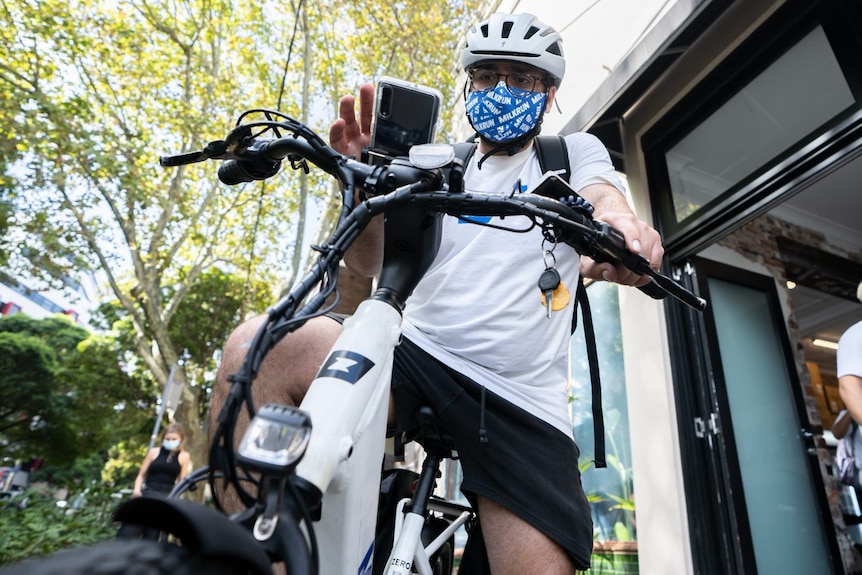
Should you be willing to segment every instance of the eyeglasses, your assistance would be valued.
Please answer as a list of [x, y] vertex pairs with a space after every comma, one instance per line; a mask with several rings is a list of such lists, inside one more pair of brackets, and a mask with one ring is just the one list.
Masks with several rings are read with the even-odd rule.
[[[547, 78], [523, 72], [518, 72], [506, 74], [497, 73], [495, 70], [484, 68], [474, 68], [469, 73], [471, 88], [477, 91], [481, 91], [494, 88], [501, 80], [505, 81], [505, 85], [512, 95], [517, 96], [522, 95], [526, 92], [534, 92], [538, 83], [545, 87]], [[514, 93], [512, 89], [518, 90]]]

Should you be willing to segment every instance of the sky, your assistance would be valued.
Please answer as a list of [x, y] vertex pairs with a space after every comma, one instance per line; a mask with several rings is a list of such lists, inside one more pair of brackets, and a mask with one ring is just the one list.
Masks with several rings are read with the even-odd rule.
[[528, 12], [535, 14], [541, 21], [554, 27], [563, 36], [563, 47], [567, 66], [566, 73], [557, 99], [563, 114], [556, 110], [545, 116], [543, 133], [556, 133], [569, 121], [627, 54], [677, 0], [501, 0], [497, 11], [517, 13]]

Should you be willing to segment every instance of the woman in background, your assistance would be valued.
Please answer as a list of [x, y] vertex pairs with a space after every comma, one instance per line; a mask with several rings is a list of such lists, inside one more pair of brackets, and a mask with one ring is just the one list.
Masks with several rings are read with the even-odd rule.
[[[190, 468], [190, 454], [183, 449], [185, 438], [185, 429], [180, 423], [171, 423], [164, 429], [162, 445], [149, 450], [142, 464], [139, 472], [135, 480], [132, 498], [141, 497], [165, 497], [173, 488], [175, 484], [186, 476]], [[136, 537], [143, 534], [144, 538], [153, 539], [158, 539], [158, 530], [146, 528], [129, 524], [123, 524], [118, 531], [117, 537]]]

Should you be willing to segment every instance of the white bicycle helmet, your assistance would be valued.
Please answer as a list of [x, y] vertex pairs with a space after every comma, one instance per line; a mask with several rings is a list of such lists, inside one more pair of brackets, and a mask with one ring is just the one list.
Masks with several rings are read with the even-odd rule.
[[466, 45], [461, 54], [461, 64], [466, 71], [482, 61], [512, 61], [525, 63], [545, 71], [552, 77], [554, 85], [558, 87], [565, 73], [565, 60], [563, 55], [561, 35], [554, 29], [540, 22], [535, 16], [526, 13], [518, 14], [497, 13], [491, 15], [489, 19], [471, 27], [466, 36]]

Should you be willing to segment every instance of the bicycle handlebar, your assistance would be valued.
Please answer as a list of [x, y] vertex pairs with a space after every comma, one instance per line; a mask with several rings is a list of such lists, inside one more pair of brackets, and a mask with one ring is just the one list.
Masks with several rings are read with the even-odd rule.
[[[423, 182], [438, 182], [442, 184], [439, 193], [419, 199], [414, 185], [410, 201], [425, 204], [429, 209], [453, 215], [472, 215], [493, 216], [522, 215], [541, 218], [557, 227], [558, 236], [581, 254], [599, 262], [620, 263], [635, 273], [648, 276], [653, 281], [637, 288], [656, 300], [670, 295], [698, 311], [705, 309], [706, 302], [671, 279], [652, 269], [645, 258], [627, 250], [622, 234], [609, 225], [559, 201], [526, 193], [515, 197], [483, 195], [455, 190], [440, 180], [440, 173], [416, 167], [400, 159], [381, 165], [370, 165], [342, 155], [330, 147], [315, 133], [303, 124], [287, 116], [283, 122], [260, 122], [239, 125], [224, 141], [211, 142], [203, 151], [162, 157], [159, 163], [164, 166], [173, 166], [213, 159], [226, 159], [218, 171], [219, 180], [228, 185], [232, 185], [266, 179], [278, 173], [283, 159], [289, 158], [294, 169], [302, 168], [307, 170], [307, 160], [335, 177], [345, 186], [345, 205], [352, 207], [352, 188], [359, 187], [371, 195], [386, 195], [402, 186]], [[252, 130], [262, 127], [293, 132], [293, 136], [259, 140]], [[382, 202], [381, 211], [393, 206], [391, 199]]]

